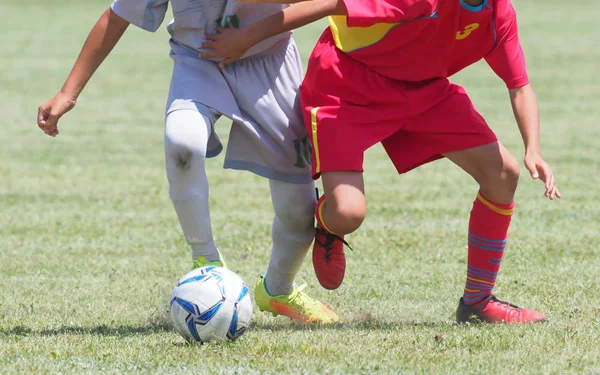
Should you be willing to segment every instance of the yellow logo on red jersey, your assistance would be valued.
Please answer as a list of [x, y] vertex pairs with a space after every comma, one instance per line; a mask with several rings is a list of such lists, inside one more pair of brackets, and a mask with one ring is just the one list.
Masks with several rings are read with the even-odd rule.
[[467, 25], [462, 31], [458, 31], [456, 37], [457, 40], [461, 40], [466, 38], [474, 31], [480, 27], [479, 23], [472, 23], [474, 24]]

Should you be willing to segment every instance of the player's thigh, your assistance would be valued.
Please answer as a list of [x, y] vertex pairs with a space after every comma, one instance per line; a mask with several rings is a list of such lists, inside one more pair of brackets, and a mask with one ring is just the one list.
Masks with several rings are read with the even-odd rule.
[[500, 188], [505, 184], [507, 189], [511, 190], [516, 187], [520, 171], [519, 164], [515, 157], [498, 141], [488, 144], [472, 148], [446, 153], [443, 155], [474, 178], [482, 187]]

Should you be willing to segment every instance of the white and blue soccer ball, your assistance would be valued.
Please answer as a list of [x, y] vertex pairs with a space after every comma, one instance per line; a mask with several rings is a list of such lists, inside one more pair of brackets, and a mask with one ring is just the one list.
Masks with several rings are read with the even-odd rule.
[[223, 267], [208, 266], [193, 270], [181, 278], [173, 292], [170, 304], [170, 314], [175, 328], [187, 341], [205, 343], [211, 341], [223, 342], [236, 340], [245, 333], [251, 321], [253, 306], [248, 288], [244, 281], [235, 273]]

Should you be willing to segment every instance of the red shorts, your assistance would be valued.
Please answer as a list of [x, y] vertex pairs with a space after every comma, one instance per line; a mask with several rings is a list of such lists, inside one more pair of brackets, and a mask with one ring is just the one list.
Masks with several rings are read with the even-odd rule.
[[444, 153], [472, 148], [495, 142], [497, 138], [483, 118], [476, 110], [463, 88], [444, 79], [436, 79], [415, 83], [392, 80], [353, 60], [333, 46], [318, 44], [310, 59], [306, 77], [302, 86], [301, 97], [306, 128], [313, 147], [312, 156], [312, 166], [313, 178], [317, 179], [322, 172], [333, 171], [363, 171], [364, 152], [380, 141], [399, 173], [404, 173], [421, 165], [443, 157]]

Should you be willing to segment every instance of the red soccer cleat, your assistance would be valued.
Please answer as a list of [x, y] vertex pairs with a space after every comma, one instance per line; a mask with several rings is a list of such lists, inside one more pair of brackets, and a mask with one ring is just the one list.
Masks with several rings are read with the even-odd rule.
[[344, 244], [346, 244], [342, 236], [335, 235], [318, 226], [316, 232], [312, 255], [313, 265], [317, 278], [323, 287], [330, 290], [339, 288], [344, 278], [346, 266], [346, 262], [344, 250]]
[[461, 297], [456, 314], [456, 319], [458, 323], [467, 323], [474, 316], [478, 317], [481, 321], [489, 323], [516, 324], [520, 324], [538, 322], [545, 320], [545, 315], [536, 311], [529, 309], [523, 309], [509, 303], [498, 300], [495, 296], [491, 295], [475, 305], [466, 305]]

